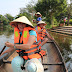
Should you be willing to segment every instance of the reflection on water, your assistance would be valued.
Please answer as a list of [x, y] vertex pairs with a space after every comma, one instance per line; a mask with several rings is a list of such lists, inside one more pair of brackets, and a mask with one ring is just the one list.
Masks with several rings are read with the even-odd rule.
[[[6, 41], [8, 41], [12, 43], [14, 43], [14, 38], [13, 31], [6, 29], [8, 30], [0, 30], [0, 52], [4, 46]], [[0, 57], [0, 59], [5, 55], [4, 53], [4, 55]], [[9, 48], [7, 46], [5, 50]]]
[[12, 35], [13, 31], [13, 28], [3, 28], [5, 29], [0, 29], [0, 35], [1, 35], [5, 34], [3, 35], [8, 36]]
[[60, 50], [63, 56], [66, 63], [66, 67], [68, 68], [68, 72], [72, 72], [72, 36], [65, 35], [57, 33], [51, 32], [49, 33], [53, 36], [51, 37], [55, 37], [54, 38], [59, 46], [60, 46]]

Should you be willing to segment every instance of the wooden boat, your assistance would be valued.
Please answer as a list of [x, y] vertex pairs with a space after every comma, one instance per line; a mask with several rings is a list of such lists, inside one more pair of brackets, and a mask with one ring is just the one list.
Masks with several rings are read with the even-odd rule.
[[[67, 70], [65, 66], [65, 63], [64, 61], [62, 55], [57, 44], [56, 44], [56, 42], [53, 41], [49, 41], [42, 48], [43, 49], [46, 51], [46, 55], [43, 57], [43, 66], [44, 66], [44, 72], [67, 72]], [[11, 64], [9, 64], [12, 59], [16, 56], [19, 55], [16, 52], [13, 52], [12, 54], [10, 54], [10, 56], [6, 56], [1, 59], [0, 59], [0, 65], [3, 65], [0, 67], [0, 72], [14, 72], [12, 71]], [[6, 62], [5, 59], [6, 59]], [[9, 54], [8, 54], [9, 55]]]

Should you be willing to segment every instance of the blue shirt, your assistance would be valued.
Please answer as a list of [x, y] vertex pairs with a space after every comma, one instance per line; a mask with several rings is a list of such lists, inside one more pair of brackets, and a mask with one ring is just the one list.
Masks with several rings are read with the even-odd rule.
[[[30, 35], [34, 35], [36, 37], [35, 41], [36, 39], [36, 43], [37, 41], [37, 35], [35, 31], [32, 30], [30, 31], [29, 32]], [[18, 32], [21, 34], [22, 36], [22, 32]]]
[[36, 43], [37, 41], [37, 35], [35, 31], [32, 30], [30, 31], [29, 32], [30, 35], [34, 35], [36, 37], [35, 41], [36, 39]]
[[41, 21], [42, 19], [43, 18], [39, 17], [38, 16], [37, 21]]

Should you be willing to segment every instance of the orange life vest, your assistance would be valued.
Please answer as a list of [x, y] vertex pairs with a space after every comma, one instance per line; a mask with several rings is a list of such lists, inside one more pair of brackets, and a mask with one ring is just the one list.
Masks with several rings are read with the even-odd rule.
[[[25, 50], [18, 49], [16, 50], [18, 53], [23, 52], [24, 55], [22, 57], [27, 60], [29, 57], [29, 59], [36, 58], [41, 58], [41, 56], [37, 53], [35, 54], [36, 51], [39, 51], [37, 50], [42, 48], [38, 46], [41, 44], [41, 40], [36, 31], [37, 37], [37, 42], [35, 41], [31, 47], [29, 48], [31, 49]], [[19, 31], [17, 27], [15, 27], [14, 30], [14, 43], [18, 44], [17, 43], [19, 44], [20, 43], [24, 42], [22, 43], [25, 44], [29, 41], [28, 40], [30, 35], [29, 32], [29, 30], [34, 30], [34, 31], [36, 30], [30, 27], [28, 27], [24, 28], [21, 38], [20, 35]]]
[[[44, 29], [42, 32], [38, 33], [42, 40], [44, 38], [46, 34], [46, 30]], [[40, 31], [42, 29], [38, 26], [37, 25], [37, 30]]]

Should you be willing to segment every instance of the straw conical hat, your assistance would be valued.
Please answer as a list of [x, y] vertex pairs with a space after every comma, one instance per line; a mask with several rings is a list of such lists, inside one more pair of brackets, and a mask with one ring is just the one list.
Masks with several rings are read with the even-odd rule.
[[41, 13], [39, 12], [35, 13], [41, 15]]
[[37, 25], [42, 24], [48, 25], [43, 21], [39, 21], [37, 24]]
[[28, 72], [27, 67], [29, 64], [30, 63], [34, 63], [37, 68], [36, 72], [44, 72], [44, 70], [43, 66], [40, 61], [36, 58], [35, 58], [28, 60], [25, 65], [25, 71]]
[[33, 27], [32, 23], [26, 18], [28, 17], [23, 16], [21, 17], [20, 17], [16, 19], [11, 22], [10, 21], [10, 25], [13, 25], [17, 23], [17, 22], [24, 23]]

